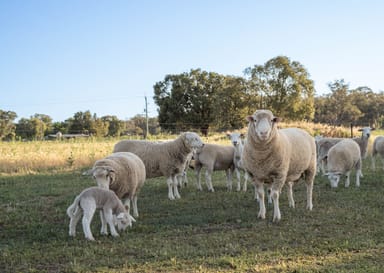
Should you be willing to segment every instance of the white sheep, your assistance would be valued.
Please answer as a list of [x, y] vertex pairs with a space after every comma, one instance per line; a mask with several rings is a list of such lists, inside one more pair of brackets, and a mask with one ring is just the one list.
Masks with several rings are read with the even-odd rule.
[[279, 195], [285, 183], [288, 183], [288, 196], [290, 208], [295, 206], [292, 191], [292, 184], [304, 177], [307, 188], [307, 209], [312, 210], [313, 206], [312, 201], [312, 196], [313, 184], [316, 171], [316, 145], [314, 139], [306, 131], [296, 128], [290, 128], [278, 130], [277, 125], [279, 118], [275, 117], [271, 111], [267, 110], [258, 110], [252, 115], [247, 117], [249, 123], [247, 136], [247, 140], [244, 146], [242, 160], [245, 168], [252, 177], [253, 181], [256, 186], [260, 208], [258, 215], [259, 218], [265, 219], [266, 210], [264, 202], [264, 183], [272, 183], [270, 187], [274, 208], [273, 222], [281, 220], [281, 215], [279, 207]]
[[234, 156], [233, 161], [235, 166], [235, 170], [237, 178], [238, 183], [237, 184], [237, 191], [241, 191], [241, 171], [244, 171], [244, 176], [243, 191], [246, 192], [247, 190], [248, 173], [245, 171], [242, 163], [241, 158], [243, 151], [244, 144], [243, 143], [244, 134], [235, 132], [231, 132], [233, 133], [227, 133], [227, 135], [231, 142], [235, 150], [234, 152]]
[[140, 190], [144, 184], [146, 177], [146, 170], [143, 161], [135, 154], [128, 152], [117, 152], [119, 153], [114, 153], [102, 159], [96, 161], [91, 171], [91, 173], [96, 181], [98, 186], [107, 189], [113, 190], [128, 208], [128, 212], [130, 212], [130, 205], [132, 201], [133, 212], [133, 216], [138, 217], [139, 215], [137, 205], [137, 198]]
[[168, 199], [173, 200], [180, 197], [177, 186], [178, 186], [178, 176], [181, 176], [184, 170], [188, 156], [194, 149], [201, 148], [204, 144], [199, 136], [193, 132], [184, 132], [179, 137], [174, 140], [163, 142], [153, 142], [142, 140], [123, 140], [117, 143], [114, 147], [114, 152], [131, 152], [139, 156], [144, 163], [146, 170], [146, 177], [151, 178], [163, 176], [167, 177], [168, 191]]
[[327, 156], [327, 167], [328, 171], [326, 174], [333, 188], [337, 187], [340, 179], [340, 175], [346, 175], [345, 187], [349, 187], [350, 181], [350, 173], [353, 168], [357, 169], [356, 170], [356, 186], [359, 187], [360, 185], [360, 177], [362, 177], [361, 166], [361, 154], [359, 145], [354, 141], [350, 139], [344, 139], [333, 146], [329, 149]]
[[[328, 152], [330, 148], [345, 138], [317, 138], [316, 141], [318, 152], [317, 162], [321, 167], [322, 172], [325, 173], [326, 157]], [[375, 130], [375, 128], [368, 127], [364, 127], [357, 130], [363, 133], [360, 137], [351, 138], [359, 145], [362, 159], [366, 158], [367, 154], [368, 147], [370, 135], [371, 135], [371, 131]]]
[[232, 191], [232, 173], [235, 167], [233, 162], [234, 154], [234, 146], [229, 146], [214, 144], [206, 144], [201, 148], [196, 150], [194, 155], [195, 163], [195, 167], [197, 186], [198, 190], [202, 190], [200, 175], [202, 169], [204, 166], [206, 170], [205, 174], [205, 178], [208, 189], [208, 191], [214, 192], [211, 175], [213, 171], [223, 170], [226, 172], [227, 184], [227, 189]]
[[130, 215], [120, 200], [114, 192], [110, 190], [98, 187], [91, 187], [84, 190], [77, 196], [72, 204], [67, 208], [67, 214], [70, 218], [69, 231], [69, 236], [75, 236], [77, 224], [83, 214], [82, 222], [83, 230], [86, 239], [94, 241], [90, 226], [92, 219], [97, 208], [103, 211], [104, 220], [103, 221], [108, 223], [112, 236], [119, 236], [114, 226], [117, 225], [119, 230], [125, 230], [130, 225], [131, 221]]
[[374, 171], [376, 167], [375, 164], [375, 160], [377, 156], [379, 154], [383, 163], [383, 170], [384, 168], [384, 136], [377, 136], [374, 141], [372, 149], [372, 168]]

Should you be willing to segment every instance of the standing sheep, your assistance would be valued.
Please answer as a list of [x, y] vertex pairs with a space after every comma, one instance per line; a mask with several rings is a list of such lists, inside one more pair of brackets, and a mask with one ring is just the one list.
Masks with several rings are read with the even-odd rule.
[[271, 183], [271, 196], [274, 206], [273, 222], [281, 220], [281, 215], [279, 207], [279, 196], [282, 188], [287, 181], [289, 186], [288, 193], [289, 205], [294, 208], [294, 203], [292, 191], [292, 184], [304, 176], [307, 188], [307, 209], [312, 210], [313, 206], [312, 201], [312, 196], [313, 184], [316, 171], [316, 145], [313, 137], [303, 130], [296, 128], [292, 128], [277, 130], [277, 123], [280, 119], [275, 117], [270, 110], [257, 110], [255, 113], [247, 118], [249, 122], [247, 137], [247, 141], [244, 147], [242, 159], [244, 167], [252, 177], [253, 181], [256, 186], [260, 208], [258, 215], [259, 218], [265, 219], [266, 210], [264, 202], [264, 183]]
[[244, 146], [243, 142], [244, 134], [240, 133], [232, 132], [234, 133], [227, 133], [227, 135], [231, 142], [235, 150], [234, 152], [234, 156], [233, 161], [235, 166], [235, 170], [237, 178], [238, 183], [237, 184], [237, 191], [241, 191], [241, 171], [244, 171], [244, 176], [243, 191], [246, 192], [247, 190], [248, 173], [245, 171], [241, 160], [242, 155]]
[[202, 168], [205, 167], [206, 169], [205, 178], [208, 189], [208, 191], [214, 192], [211, 176], [213, 171], [222, 170], [226, 170], [227, 186], [227, 190], [232, 190], [232, 173], [235, 167], [233, 159], [234, 157], [234, 147], [215, 144], [205, 144], [201, 149], [197, 149], [194, 156], [195, 162], [195, 166], [197, 185], [198, 190], [202, 190], [200, 179], [200, 173]]
[[384, 168], [384, 136], [379, 136], [375, 138], [372, 149], [372, 168], [374, 171], [376, 167], [375, 164], [375, 160], [377, 155], [380, 155], [381, 159], [383, 163], [383, 170]]
[[[345, 138], [318, 138], [316, 141], [318, 152], [317, 162], [321, 167], [322, 172], [325, 173], [326, 157], [328, 152], [330, 148]], [[362, 159], [366, 158], [367, 154], [368, 147], [370, 135], [371, 135], [371, 131], [375, 130], [375, 128], [368, 127], [364, 127], [357, 130], [363, 133], [362, 134], [361, 137], [356, 137], [352, 139], [359, 145]]]
[[327, 157], [327, 167], [328, 171], [327, 175], [333, 188], [337, 187], [340, 179], [340, 176], [345, 174], [346, 176], [345, 187], [349, 187], [350, 181], [350, 173], [353, 168], [357, 169], [356, 170], [356, 186], [359, 187], [360, 185], [360, 177], [362, 177], [361, 168], [361, 157], [360, 148], [358, 144], [354, 141], [350, 139], [344, 139], [329, 149]]
[[[77, 196], [72, 204], [67, 208], [67, 214], [70, 218], [69, 231], [69, 236], [75, 236], [77, 224], [83, 214], [82, 222], [85, 238], [94, 241], [90, 226], [92, 219], [97, 208], [103, 211], [103, 222], [107, 222], [110, 227], [111, 235], [115, 237], [119, 236], [115, 228], [115, 222], [117, 225], [119, 230], [125, 230], [131, 223], [130, 215], [120, 200], [114, 192], [110, 190], [98, 187], [91, 187], [84, 190]], [[101, 234], [108, 235], [107, 231]]]
[[130, 203], [132, 202], [134, 216], [138, 218], [137, 198], [138, 194], [146, 179], [146, 172], [144, 164], [140, 158], [134, 154], [129, 152], [121, 152], [117, 153], [114, 153], [106, 157], [95, 162], [91, 172], [99, 187], [113, 190], [128, 208], [128, 212], [130, 212]]
[[163, 142], [153, 142], [141, 140], [124, 140], [117, 143], [114, 147], [114, 152], [132, 152], [141, 158], [144, 163], [146, 170], [146, 177], [151, 178], [163, 176], [167, 177], [168, 191], [168, 199], [173, 200], [180, 197], [177, 186], [178, 186], [178, 176], [182, 176], [183, 171], [184, 171], [188, 155], [195, 149], [201, 148], [204, 144], [198, 135], [192, 132], [184, 132], [177, 138], [175, 140]]

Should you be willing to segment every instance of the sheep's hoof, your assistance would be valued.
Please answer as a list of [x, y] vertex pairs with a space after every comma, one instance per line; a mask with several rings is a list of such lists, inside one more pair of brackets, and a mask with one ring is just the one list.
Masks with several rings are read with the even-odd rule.
[[258, 216], [258, 218], [263, 219], [265, 219], [265, 214], [259, 213]]
[[94, 241], [96, 240], [92, 237], [87, 237], [85, 238], [89, 241]]

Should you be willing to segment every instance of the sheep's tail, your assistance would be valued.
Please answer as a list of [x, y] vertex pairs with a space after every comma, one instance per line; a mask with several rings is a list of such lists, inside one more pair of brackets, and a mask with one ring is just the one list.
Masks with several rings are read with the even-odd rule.
[[80, 196], [77, 196], [72, 204], [68, 207], [67, 211], [67, 215], [70, 217], [72, 217], [77, 214], [78, 210], [80, 207], [79, 203], [80, 201]]

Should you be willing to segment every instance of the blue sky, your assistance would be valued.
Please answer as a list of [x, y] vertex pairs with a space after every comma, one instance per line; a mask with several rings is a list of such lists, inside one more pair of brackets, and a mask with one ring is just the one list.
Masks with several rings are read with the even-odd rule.
[[144, 112], [145, 103], [144, 96], [148, 97], [150, 116], [157, 116], [156, 106], [153, 101], [153, 85], [169, 74], [178, 74], [197, 68], [222, 74], [242, 76], [245, 68], [255, 65], [260, 65], [279, 55], [284, 55], [304, 65], [314, 81], [317, 95], [329, 93], [328, 83], [342, 78], [353, 88], [366, 85], [376, 92], [384, 90], [384, 30], [382, 16], [384, 9], [384, 1], [364, 0], [281, 1], [254, 0], [244, 1], [240, 0], [150, 1], [53, 0], [0, 0], [0, 110], [15, 111], [19, 118], [28, 118], [36, 113], [49, 115], [56, 121], [63, 121], [78, 112], [88, 110], [100, 117], [109, 114], [125, 120]]

